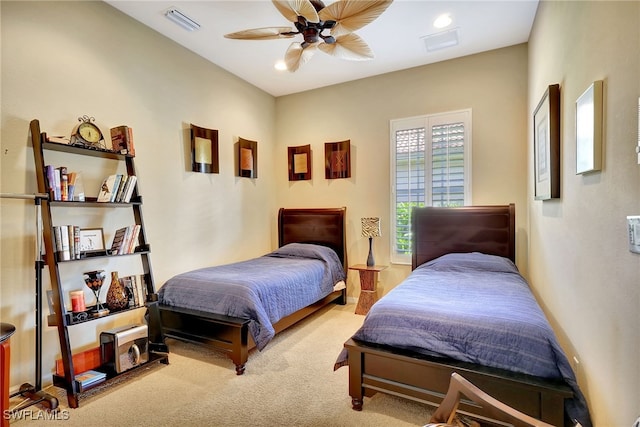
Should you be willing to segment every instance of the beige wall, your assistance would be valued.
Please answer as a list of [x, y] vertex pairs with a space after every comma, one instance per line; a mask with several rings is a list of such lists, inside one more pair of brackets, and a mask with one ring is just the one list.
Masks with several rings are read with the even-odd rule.
[[[638, 97], [640, 93], [640, 2], [565, 2], [545, 1], [540, 4], [529, 44], [529, 118], [548, 84], [559, 83], [561, 88], [561, 199], [549, 201], [533, 201], [533, 179], [529, 178], [530, 243], [529, 248], [531, 281], [569, 357], [578, 356], [581, 366], [578, 370], [578, 380], [587, 397], [595, 426], [630, 426], [640, 414], [640, 365], [638, 357], [640, 353], [640, 288], [639, 283], [640, 255], [628, 252], [625, 216], [640, 214], [640, 167], [637, 163], [634, 149], [638, 136]], [[575, 175], [575, 101], [594, 80], [604, 80], [604, 142], [602, 171], [586, 175]], [[532, 146], [532, 129], [528, 146]]]
[[[640, 395], [639, 281], [640, 257], [627, 251], [624, 216], [640, 213], [640, 170], [632, 150], [637, 137], [637, 98], [640, 92], [639, 36], [640, 2], [542, 2], [529, 46], [521, 45], [300, 94], [275, 99], [99, 2], [1, 2], [2, 70], [1, 193], [33, 193], [35, 189], [34, 165], [27, 133], [29, 120], [37, 118], [49, 134], [68, 134], [80, 114], [92, 114], [104, 130], [125, 123], [135, 128], [138, 170], [156, 282], [193, 267], [235, 260], [262, 253], [275, 245], [275, 211], [280, 206], [348, 206], [349, 263], [364, 263], [368, 247], [360, 232], [359, 218], [376, 214], [382, 218], [384, 236], [375, 241], [376, 261], [389, 263], [389, 119], [467, 108], [473, 109], [473, 203], [480, 204], [516, 202], [518, 264], [528, 277], [570, 358], [577, 354], [582, 366], [577, 373], [597, 425], [630, 425], [638, 414]], [[33, 381], [33, 238], [35, 234], [33, 206], [25, 201], [1, 201], [0, 319], [19, 326], [12, 345], [12, 385]], [[548, 202], [533, 201], [531, 161], [531, 116], [545, 86], [560, 82], [562, 94], [562, 199]], [[597, 78], [605, 80], [604, 171], [586, 176], [574, 175], [574, 101]], [[220, 130], [221, 174], [205, 175], [188, 172], [187, 126], [191, 123]], [[352, 140], [352, 179], [325, 181], [323, 166], [324, 142]], [[233, 177], [233, 144], [238, 136], [259, 141], [259, 178], [255, 181]], [[311, 143], [313, 151], [313, 181], [287, 181], [286, 147]], [[48, 374], [59, 351], [55, 328], [45, 328], [44, 371]], [[381, 273], [381, 284], [385, 292], [408, 274], [408, 267], [395, 265]], [[94, 345], [96, 334], [80, 330], [76, 335], [80, 345]], [[357, 297], [357, 275], [350, 274], [350, 297]], [[66, 275], [77, 278], [86, 267], [81, 263]], [[104, 230], [115, 230], [118, 221], [105, 220]], [[95, 326], [103, 330], [111, 326], [109, 320]], [[98, 31], [89, 28], [96, 19]]]
[[[526, 177], [522, 172], [526, 167], [526, 132], [527, 48], [524, 44], [427, 66], [365, 79], [277, 99], [277, 140], [276, 167], [282, 172], [276, 177], [278, 206], [347, 206], [348, 219], [347, 238], [350, 264], [366, 263], [369, 240], [361, 237], [360, 217], [380, 216], [382, 226], [382, 237], [373, 239], [376, 264], [388, 265], [390, 257], [390, 138], [389, 121], [393, 119], [471, 108], [473, 116], [472, 168], [473, 178], [472, 196], [474, 204], [516, 204], [518, 242], [517, 246], [518, 264], [526, 275], [527, 241]], [[324, 175], [324, 142], [351, 140], [352, 177], [348, 179], [325, 180]], [[286, 147], [312, 144], [312, 181], [288, 182]], [[380, 289], [385, 292], [405, 278], [411, 268], [404, 265], [394, 265], [380, 273]], [[359, 290], [357, 272], [350, 272], [350, 296], [357, 297]]]
[[[2, 70], [1, 193], [34, 193], [36, 189], [33, 154], [28, 138], [29, 120], [39, 119], [43, 130], [52, 135], [69, 135], [79, 115], [93, 115], [103, 131], [125, 123], [134, 129], [137, 168], [155, 280], [158, 286], [174, 274], [194, 268], [263, 254], [274, 246], [276, 214], [274, 174], [271, 169], [275, 129], [275, 99], [270, 96], [147, 28], [102, 2], [15, 2], [1, 1]], [[0, 318], [17, 326], [18, 331], [12, 340], [12, 385], [34, 381], [34, 320], [33, 283], [35, 222], [33, 205], [25, 201], [1, 200], [1, 259]], [[191, 173], [188, 132], [190, 123], [219, 130], [220, 175]], [[239, 136], [258, 141], [259, 178], [255, 180], [234, 177], [234, 144]], [[94, 165], [54, 153], [48, 162], [83, 172], [88, 195], [96, 195], [99, 182], [109, 169], [95, 171]], [[47, 327], [44, 331], [43, 371], [47, 380], [59, 351], [56, 329]], [[84, 288], [81, 272], [92, 269], [91, 263], [83, 261], [64, 266], [63, 279], [69, 279], [69, 288]], [[90, 328], [72, 327], [75, 347], [94, 346], [99, 335]], [[117, 215], [85, 225], [103, 227], [109, 245], [115, 229], [130, 224]], [[133, 274], [136, 267], [112, 260], [104, 270]], [[122, 324], [120, 319], [111, 318], [91, 326], [103, 330]], [[72, 210], [65, 221], [88, 222], [83, 216]], [[49, 288], [48, 271], [45, 267], [45, 289]]]

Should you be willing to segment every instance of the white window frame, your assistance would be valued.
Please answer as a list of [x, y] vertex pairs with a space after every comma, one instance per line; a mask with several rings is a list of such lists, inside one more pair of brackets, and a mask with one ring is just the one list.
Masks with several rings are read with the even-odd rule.
[[396, 240], [397, 234], [396, 225], [397, 221], [396, 202], [396, 161], [397, 147], [395, 137], [397, 131], [405, 129], [425, 128], [425, 205], [431, 205], [431, 170], [432, 134], [429, 130], [434, 126], [463, 122], [465, 131], [464, 150], [464, 169], [465, 173], [464, 188], [464, 206], [472, 205], [472, 109], [461, 110], [390, 120], [390, 167], [391, 195], [390, 234], [391, 238], [390, 247], [390, 262], [397, 264], [411, 264], [411, 254], [401, 254], [396, 252], [397, 244]]

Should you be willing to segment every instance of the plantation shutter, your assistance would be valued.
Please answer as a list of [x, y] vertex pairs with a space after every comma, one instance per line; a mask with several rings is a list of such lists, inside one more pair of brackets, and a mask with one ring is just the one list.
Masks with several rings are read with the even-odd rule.
[[471, 115], [470, 109], [459, 112], [409, 118], [391, 121], [392, 196], [392, 245], [391, 262], [410, 263], [411, 255], [411, 211], [414, 207], [429, 206], [461, 206], [470, 203]]

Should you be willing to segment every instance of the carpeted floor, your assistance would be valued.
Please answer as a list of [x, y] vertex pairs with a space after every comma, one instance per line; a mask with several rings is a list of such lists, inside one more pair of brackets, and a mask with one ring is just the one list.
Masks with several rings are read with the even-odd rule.
[[22, 419], [12, 418], [11, 425], [21, 427], [59, 424], [69, 427], [128, 425], [185, 426], [420, 426], [428, 422], [432, 408], [428, 406], [379, 393], [365, 400], [362, 412], [353, 411], [348, 393], [348, 367], [333, 372], [333, 364], [345, 342], [362, 323], [363, 316], [355, 315], [353, 303], [345, 306], [332, 305], [280, 334], [261, 352], [251, 351], [244, 376], [236, 376], [232, 362], [224, 356], [200, 346], [170, 339], [166, 340], [171, 352], [169, 365], [158, 365], [124, 383], [116, 385], [99, 394], [82, 400], [79, 409], [68, 409], [64, 391], [54, 387], [47, 388], [47, 392], [59, 395], [60, 411], [54, 418], [35, 407], [22, 412]]

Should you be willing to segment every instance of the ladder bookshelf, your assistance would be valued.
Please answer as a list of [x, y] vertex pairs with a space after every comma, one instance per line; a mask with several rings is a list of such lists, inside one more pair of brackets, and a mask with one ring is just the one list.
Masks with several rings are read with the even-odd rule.
[[[143, 368], [151, 363], [168, 363], [168, 350], [162, 335], [150, 257], [150, 250], [145, 231], [142, 212], [142, 200], [136, 184], [130, 202], [125, 203], [107, 202], [97, 202], [95, 198], [85, 198], [85, 201], [55, 201], [50, 197], [42, 202], [43, 237], [45, 252], [44, 264], [48, 267], [52, 291], [54, 314], [48, 318], [49, 326], [55, 326], [58, 332], [63, 370], [63, 374], [54, 373], [53, 378], [54, 385], [66, 389], [69, 407], [77, 408], [83, 395], [93, 389], [100, 390], [133, 374], [137, 370]], [[78, 373], [74, 368], [74, 354], [69, 331], [70, 327], [91, 327], [92, 320], [106, 318], [88, 315], [79, 320], [66, 308], [65, 301], [66, 290], [61, 280], [60, 269], [63, 264], [79, 262], [92, 264], [87, 268], [98, 269], [101, 261], [105, 262], [108, 257], [132, 256], [140, 257], [146, 292], [146, 300], [139, 306], [109, 313], [108, 316], [116, 316], [127, 311], [146, 308], [148, 323], [148, 361], [140, 364], [129, 370], [118, 373], [109, 366], [102, 364], [94, 369], [106, 373], [106, 380], [85, 388], [75, 378]], [[135, 223], [140, 226], [140, 230], [134, 252], [129, 254], [112, 255], [106, 250], [102, 255], [62, 261], [56, 252], [53, 209], [62, 208], [80, 209], [91, 208], [81, 212], [91, 215], [97, 209], [107, 217], [110, 209], [131, 209]], [[46, 132], [41, 132], [39, 120], [33, 119], [30, 124], [30, 134], [33, 147], [38, 191], [49, 195], [46, 173], [45, 152], [56, 151], [75, 156], [86, 156], [88, 162], [93, 158], [106, 159], [125, 163], [127, 175], [136, 175], [134, 156], [107, 150], [94, 149], [48, 141]], [[106, 278], [104, 286], [110, 285]]]

